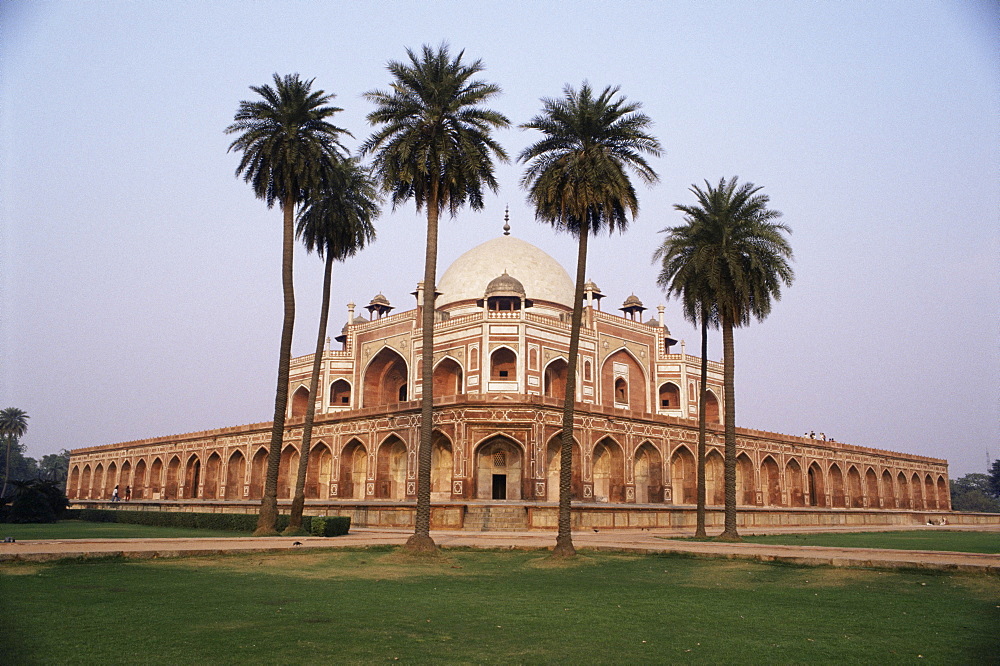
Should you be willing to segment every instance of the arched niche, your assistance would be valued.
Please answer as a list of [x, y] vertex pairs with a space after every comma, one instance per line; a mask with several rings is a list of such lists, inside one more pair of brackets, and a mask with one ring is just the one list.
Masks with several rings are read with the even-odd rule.
[[[562, 433], [557, 433], [549, 439], [546, 448], [546, 500], [554, 502], [559, 500], [560, 487]], [[572, 500], [579, 500], [583, 497], [582, 483], [581, 450], [579, 444], [574, 440], [571, 447], [571, 482], [570, 491]]]
[[642, 368], [635, 358], [626, 349], [620, 349], [607, 357], [603, 364], [601, 371], [602, 402], [604, 406], [643, 412], [647, 411], [646, 400], [646, 387], [645, 374]]
[[594, 447], [592, 454], [592, 475], [594, 500], [600, 502], [624, 502], [625, 497], [624, 476], [624, 455], [621, 447], [613, 438], [607, 437], [598, 442]]
[[679, 446], [671, 457], [671, 480], [675, 502], [682, 504], [695, 504], [697, 500], [697, 482], [696, 461], [694, 455], [684, 446]]
[[360, 441], [353, 439], [343, 448], [340, 459], [339, 496], [343, 498], [366, 499], [366, 489], [368, 458], [367, 449]]
[[397, 436], [391, 435], [382, 442], [377, 449], [376, 462], [376, 497], [385, 499], [400, 500], [404, 499], [406, 494], [407, 450], [404, 442]]
[[340, 409], [351, 407], [351, 385], [346, 379], [338, 379], [330, 384], [330, 407]]
[[494, 350], [490, 356], [490, 379], [493, 381], [517, 381], [517, 376], [516, 366], [517, 364], [517, 354], [510, 347], [501, 346]]
[[663, 503], [662, 458], [658, 449], [651, 442], [645, 442], [637, 448], [633, 458], [633, 476], [635, 488], [635, 503]]
[[568, 364], [566, 360], [560, 357], [555, 359], [548, 364], [545, 368], [543, 376], [543, 393], [545, 396], [559, 399], [564, 399], [566, 394], [566, 387], [568, 372]]
[[406, 363], [402, 356], [389, 347], [385, 347], [375, 355], [364, 372], [362, 407], [378, 407], [408, 400], [408, 375]]
[[435, 399], [440, 398], [464, 394], [463, 371], [461, 365], [451, 357], [445, 357], [435, 366], [433, 376], [433, 395]]
[[521, 500], [523, 457], [520, 445], [511, 439], [497, 435], [483, 442], [477, 449], [475, 455], [476, 479], [476, 499]]
[[672, 410], [681, 408], [680, 393], [680, 389], [674, 382], [666, 382], [660, 385], [658, 392], [658, 405], [661, 410]]

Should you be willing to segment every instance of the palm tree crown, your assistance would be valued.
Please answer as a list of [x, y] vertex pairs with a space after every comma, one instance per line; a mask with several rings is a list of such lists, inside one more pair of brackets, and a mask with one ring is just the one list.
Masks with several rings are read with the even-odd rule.
[[[768, 209], [769, 197], [752, 183], [738, 184], [738, 179], [734, 177], [728, 181], [723, 177], [716, 188], [706, 181], [706, 190], [693, 186], [689, 189], [697, 198], [697, 206], [675, 205], [675, 209], [685, 214], [686, 226], [667, 230], [683, 250], [671, 256], [674, 262], [690, 259], [690, 265], [680, 277], [685, 278], [692, 272], [702, 273], [719, 317], [738, 327], [748, 324], [751, 316], [761, 321], [770, 313], [772, 300], [780, 300], [782, 284], [789, 286], [795, 276], [789, 262], [792, 258], [792, 250], [784, 234], [792, 232], [788, 226], [774, 221], [782, 215], [779, 211]], [[664, 255], [665, 269], [668, 256]]]
[[8, 407], [0, 411], [0, 435], [7, 437], [11, 437], [15, 440], [19, 439], [27, 432], [27, 421], [29, 417], [25, 411], [14, 407]]
[[361, 154], [373, 154], [373, 165], [395, 207], [413, 197], [419, 211], [425, 205], [436, 205], [439, 211], [447, 206], [453, 216], [467, 201], [475, 211], [483, 207], [483, 184], [496, 192], [497, 184], [493, 171], [493, 157], [506, 162], [509, 156], [490, 134], [491, 130], [509, 127], [509, 120], [499, 112], [478, 106], [501, 93], [498, 85], [470, 79], [485, 68], [481, 60], [466, 64], [462, 62], [464, 50], [452, 59], [447, 44], [435, 50], [425, 44], [419, 55], [407, 48], [409, 63], [391, 61], [387, 66], [394, 79], [390, 91], [373, 90], [364, 95], [378, 107], [366, 116], [370, 124], [381, 127], [362, 145]]
[[649, 117], [639, 112], [640, 104], [616, 97], [619, 87], [606, 87], [597, 97], [586, 81], [578, 91], [567, 85], [561, 99], [543, 99], [543, 112], [520, 127], [541, 131], [546, 137], [522, 151], [518, 159], [529, 164], [522, 182], [536, 211], [537, 218], [578, 235], [581, 224], [586, 222], [591, 234], [597, 234], [604, 228], [622, 230], [627, 224], [627, 215], [636, 216], [639, 202], [626, 170], [633, 170], [647, 185], [656, 182], [658, 177], [642, 155], [660, 156], [661, 144], [646, 131], [652, 123]]
[[343, 109], [327, 104], [336, 96], [320, 90], [311, 91], [313, 79], [303, 81], [297, 73], [280, 77], [276, 72], [273, 76], [274, 85], [250, 86], [263, 100], [241, 101], [233, 123], [224, 130], [228, 134], [239, 134], [228, 149], [244, 152], [235, 173], [251, 185], [256, 196], [265, 200], [270, 208], [276, 201], [283, 205], [301, 202], [305, 191], [318, 188], [331, 161], [337, 161], [345, 150], [340, 141], [340, 135], [350, 133], [329, 123], [326, 119]]
[[321, 259], [328, 255], [338, 262], [352, 256], [375, 240], [374, 220], [380, 213], [379, 203], [380, 199], [376, 184], [368, 171], [356, 159], [352, 158], [337, 164], [332, 173], [332, 185], [310, 199], [298, 216], [296, 233], [309, 252], [316, 251]]

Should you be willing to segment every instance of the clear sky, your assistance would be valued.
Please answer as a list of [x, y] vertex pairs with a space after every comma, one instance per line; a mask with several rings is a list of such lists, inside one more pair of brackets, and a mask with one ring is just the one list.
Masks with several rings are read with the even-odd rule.
[[[948, 458], [953, 476], [984, 470], [988, 456], [1000, 456], [1000, 18], [996, 2], [964, 2], [593, 2], [1, 2], [0, 7], [0, 403], [29, 412], [28, 455], [265, 420], [271, 416], [281, 316], [279, 210], [269, 210], [234, 173], [237, 161], [223, 132], [250, 86], [269, 83], [272, 73], [299, 73], [338, 98], [337, 123], [353, 132], [352, 149], [370, 134], [362, 92], [387, 86], [386, 61], [405, 58], [404, 48], [446, 42], [485, 62], [484, 78], [504, 88], [492, 106], [522, 124], [568, 84], [617, 85], [649, 115], [666, 154], [652, 161], [662, 181], [650, 189], [639, 185], [641, 213], [625, 234], [592, 242], [588, 275], [603, 289], [610, 310], [634, 292], [652, 309], [666, 303], [668, 327], [696, 354], [698, 334], [656, 287], [651, 257], [664, 227], [682, 223], [672, 204], [692, 202], [691, 184], [735, 175], [762, 186], [791, 228], [797, 278], [767, 320], [736, 332], [737, 425], [792, 434], [815, 430], [849, 443]], [[411, 205], [379, 219], [377, 244], [335, 269], [331, 329], [340, 330], [349, 300], [363, 306], [380, 290], [400, 309], [410, 309], [423, 262], [424, 222]], [[535, 222], [518, 183], [523, 165], [499, 165], [500, 189], [481, 212], [466, 211], [443, 223], [438, 276], [461, 252], [500, 233], [504, 207], [509, 204], [513, 231], [573, 268], [574, 241]], [[295, 267], [298, 314], [293, 354], [309, 354], [315, 337], [322, 269], [320, 260], [299, 250]], [[512, 156], [539, 137], [513, 128], [497, 136]], [[713, 335], [710, 357], [721, 358], [721, 337]]]

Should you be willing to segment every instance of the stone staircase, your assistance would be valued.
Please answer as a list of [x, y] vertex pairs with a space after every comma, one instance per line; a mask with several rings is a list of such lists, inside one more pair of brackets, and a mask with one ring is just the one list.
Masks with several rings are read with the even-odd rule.
[[506, 532], [527, 530], [527, 508], [523, 506], [483, 505], [467, 505], [462, 528], [469, 531], [489, 531]]

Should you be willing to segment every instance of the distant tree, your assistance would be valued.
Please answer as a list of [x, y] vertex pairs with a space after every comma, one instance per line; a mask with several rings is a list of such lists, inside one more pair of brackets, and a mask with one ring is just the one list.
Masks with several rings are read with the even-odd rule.
[[38, 466], [39, 477], [44, 480], [51, 481], [57, 484], [61, 489], [65, 490], [68, 474], [70, 454], [68, 450], [64, 449], [56, 454], [48, 454], [43, 456]]
[[436, 50], [425, 44], [419, 54], [407, 48], [408, 63], [392, 61], [387, 66], [393, 78], [389, 91], [373, 90], [364, 95], [377, 106], [366, 118], [377, 129], [362, 147], [362, 153], [373, 155], [373, 169], [385, 192], [391, 193], [393, 209], [413, 199], [418, 212], [426, 208], [427, 227], [421, 320], [422, 341], [421, 422], [417, 461], [417, 501], [414, 531], [406, 546], [413, 551], [436, 551], [436, 546], [430, 535], [430, 493], [433, 425], [433, 350], [439, 213], [447, 207], [453, 217], [468, 202], [473, 211], [483, 209], [483, 187], [497, 191], [493, 160], [508, 161], [507, 152], [491, 137], [491, 130], [509, 127], [509, 120], [499, 112], [480, 106], [500, 94], [499, 86], [471, 78], [485, 69], [481, 60], [463, 63], [464, 50], [453, 58], [446, 43]]
[[720, 540], [739, 540], [736, 522], [736, 430], [733, 328], [748, 325], [752, 317], [762, 321], [770, 312], [772, 301], [780, 298], [782, 285], [789, 286], [795, 275], [789, 263], [793, 253], [785, 235], [791, 231], [786, 225], [774, 222], [782, 213], [768, 208], [769, 196], [760, 193], [761, 188], [750, 183], [738, 184], [738, 178], [722, 178], [716, 188], [707, 182], [705, 191], [695, 185], [690, 188], [697, 200], [697, 205], [675, 205], [697, 229], [702, 255], [699, 264], [709, 277], [708, 287], [722, 327], [724, 366], [724, 434], [725, 525]]
[[334, 96], [311, 90], [313, 80], [302, 80], [297, 73], [281, 77], [273, 74], [274, 85], [251, 86], [251, 90], [261, 96], [262, 100], [242, 101], [231, 125], [224, 132], [238, 135], [228, 149], [244, 153], [235, 172], [251, 185], [256, 196], [266, 201], [269, 208], [277, 202], [283, 213], [282, 280], [284, 308], [273, 422], [268, 456], [268, 464], [256, 535], [276, 533], [277, 507], [277, 482], [284, 431], [295, 307], [292, 277], [295, 208], [309, 192], [321, 190], [332, 166], [344, 156], [339, 137], [347, 131], [329, 123], [327, 119], [342, 109], [328, 105]]
[[9, 508], [6, 512], [5, 521], [15, 523], [49, 523], [57, 521], [68, 505], [69, 500], [55, 482], [35, 479], [30, 481], [14, 481], [15, 490], [13, 499]]
[[369, 172], [353, 158], [338, 164], [335, 176], [324, 190], [310, 199], [299, 215], [296, 233], [310, 252], [315, 251], [325, 263], [321, 310], [309, 389], [310, 398], [305, 416], [302, 439], [302, 444], [288, 526], [284, 533], [293, 534], [302, 531], [302, 515], [305, 497], [305, 482], [308, 466], [318, 390], [329, 311], [332, 269], [334, 261], [341, 261], [353, 255], [375, 239], [373, 221], [379, 214], [380, 198], [374, 181]]
[[996, 459], [992, 464], [989, 470], [989, 478], [988, 485], [990, 494], [999, 499], [1000, 499], [1000, 459]]
[[647, 131], [653, 121], [640, 111], [641, 105], [618, 96], [619, 88], [608, 86], [597, 96], [586, 81], [578, 91], [567, 85], [561, 98], [542, 100], [543, 111], [520, 128], [542, 131], [543, 138], [522, 151], [518, 160], [528, 165], [522, 183], [535, 210], [536, 219], [568, 232], [578, 239], [578, 255], [561, 437], [558, 530], [553, 556], [571, 556], [576, 553], [572, 542], [570, 517], [571, 505], [572, 455], [576, 382], [588, 242], [589, 237], [605, 231], [623, 231], [638, 212], [638, 199], [629, 176], [630, 170], [648, 184], [656, 183], [658, 176], [642, 155], [659, 156], [661, 144]]
[[4, 478], [3, 488], [0, 492], [0, 497], [5, 497], [10, 473], [12, 450], [27, 431], [27, 421], [30, 417], [25, 411], [14, 407], [8, 407], [0, 411], [0, 435], [3, 439], [5, 447]]
[[961, 511], [1000, 513], [1000, 500], [990, 495], [990, 476], [979, 473], [970, 473], [958, 479], [950, 480], [952, 510]]

